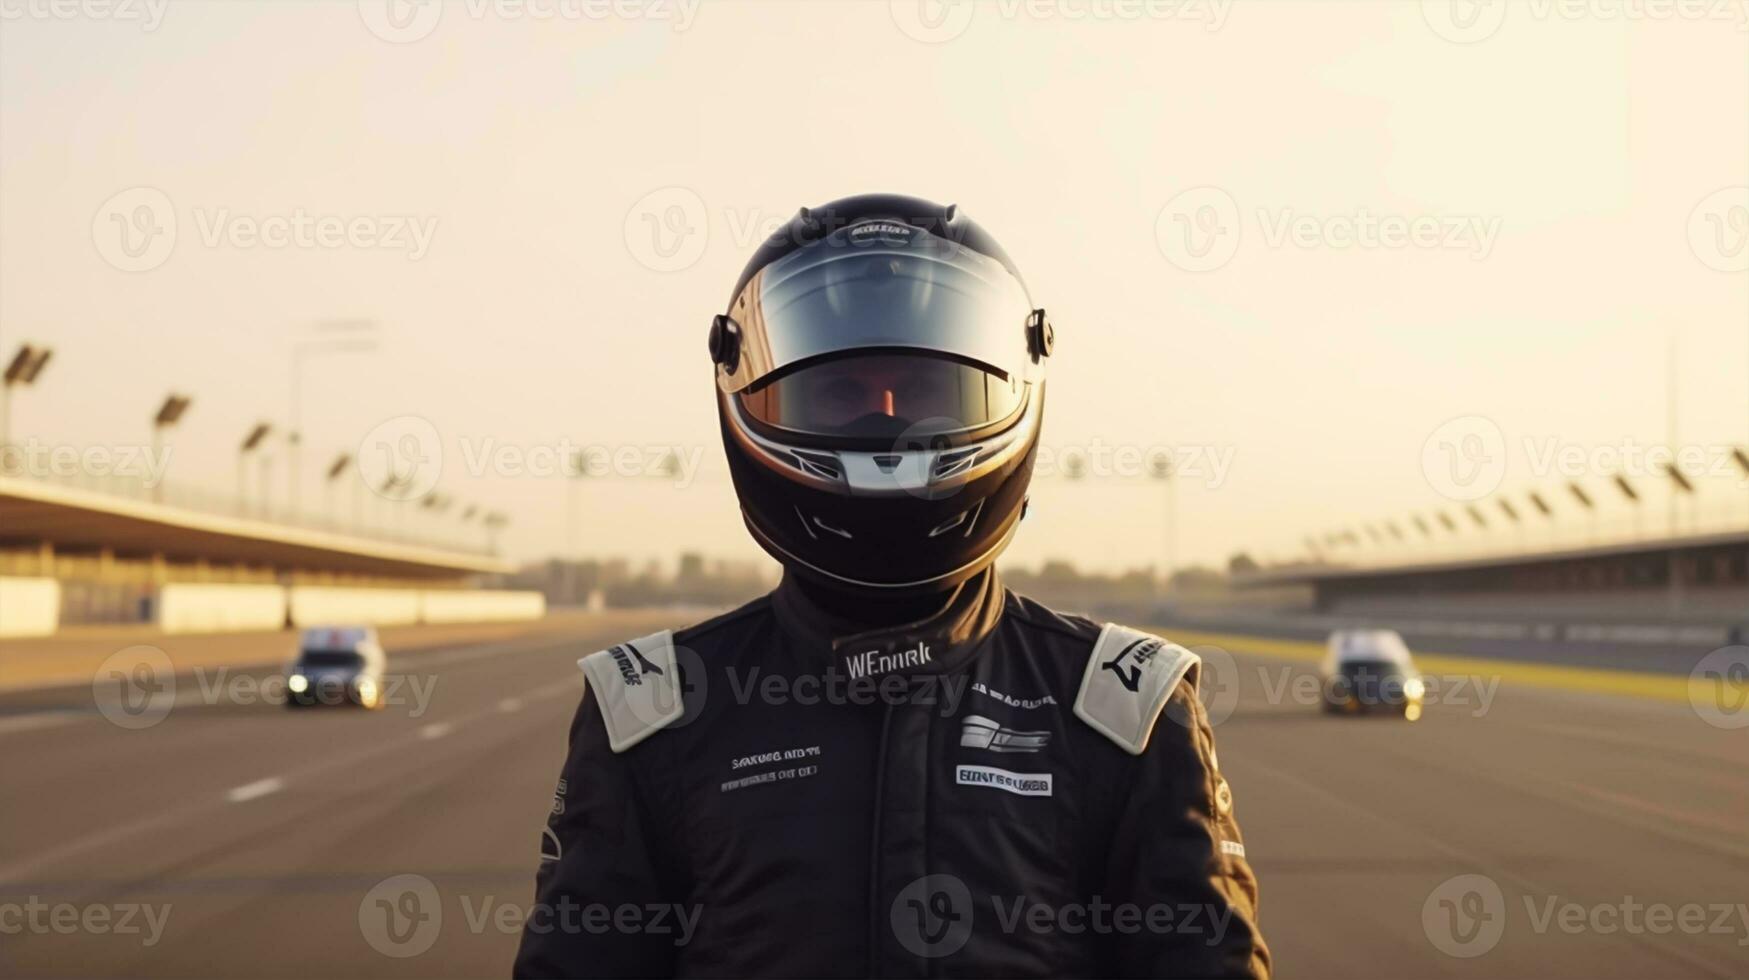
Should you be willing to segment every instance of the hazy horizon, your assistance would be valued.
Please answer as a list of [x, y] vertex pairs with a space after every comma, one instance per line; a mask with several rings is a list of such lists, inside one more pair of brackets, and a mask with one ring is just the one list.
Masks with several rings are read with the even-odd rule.
[[[333, 320], [368, 320], [375, 351], [308, 355], [302, 389], [303, 503], [323, 509], [322, 472], [338, 453], [412, 434], [442, 452], [435, 491], [514, 518], [501, 542], [519, 560], [568, 551], [567, 486], [551, 469], [563, 449], [596, 447], [642, 470], [658, 447], [679, 447], [683, 474], [580, 480], [585, 556], [759, 555], [741, 527], [718, 441], [705, 330], [758, 239], [801, 206], [877, 189], [957, 203], [1003, 241], [1058, 328], [1043, 443], [1052, 454], [1009, 562], [1064, 558], [1087, 570], [1120, 570], [1160, 561], [1164, 491], [1139, 460], [1168, 449], [1177, 465], [1177, 563], [1222, 564], [1236, 551], [1287, 557], [1306, 536], [1450, 511], [1490, 486], [1520, 505], [1542, 490], [1561, 520], [1582, 521], [1563, 487], [1577, 479], [1615, 522], [1632, 512], [1607, 486], [1622, 471], [1642, 487], [1648, 523], [1665, 520], [1669, 481], [1643, 451], [1671, 440], [1667, 358], [1675, 341], [1676, 443], [1695, 464], [1701, 512], [1749, 523], [1749, 490], [1729, 451], [1749, 443], [1749, 69], [1743, 20], [1569, 15], [1539, 4], [1505, 8], [1504, 21], [1465, 26], [1422, 3], [1200, 3], [1153, 18], [1110, 3], [624, 3], [625, 19], [590, 4], [418, 4], [269, 2], [137, 4], [140, 21], [19, 0], [0, 27], [0, 358], [28, 340], [57, 351], [38, 384], [12, 393], [11, 439], [47, 447], [149, 447], [151, 413], [171, 390], [194, 400], [169, 437], [171, 482], [228, 494], [237, 487], [237, 444], [256, 419], [287, 426], [293, 345]], [[275, 438], [274, 498], [285, 500], [286, 448]], [[1077, 452], [1097, 471], [1073, 481], [1061, 473]]]

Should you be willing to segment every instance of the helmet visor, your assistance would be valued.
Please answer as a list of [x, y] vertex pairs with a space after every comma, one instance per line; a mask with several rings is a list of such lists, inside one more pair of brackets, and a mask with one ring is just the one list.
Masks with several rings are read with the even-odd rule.
[[1025, 334], [1031, 307], [1024, 287], [1000, 262], [954, 242], [901, 223], [873, 221], [843, 229], [770, 263], [749, 282], [728, 312], [743, 331], [741, 355], [733, 373], [722, 371], [718, 381], [726, 392], [739, 392], [788, 367], [832, 355], [898, 349], [932, 353], [981, 366], [999, 375], [1029, 378], [1033, 372]]
[[936, 356], [905, 353], [878, 353], [834, 358], [807, 365], [746, 390], [738, 396], [749, 415], [768, 426], [811, 436], [838, 439], [893, 439], [905, 433], [949, 434], [982, 428], [1011, 417], [1023, 402], [1024, 382], [1012, 375], [1006, 377], [967, 364]]

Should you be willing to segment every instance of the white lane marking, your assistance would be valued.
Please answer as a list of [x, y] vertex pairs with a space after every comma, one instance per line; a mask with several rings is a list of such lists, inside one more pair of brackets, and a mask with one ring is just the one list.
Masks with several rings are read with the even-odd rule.
[[502, 713], [513, 713], [520, 710], [523, 706], [523, 702], [517, 698], [511, 697], [502, 699], [498, 704], [498, 710]]
[[73, 721], [78, 715], [72, 712], [41, 712], [0, 719], [0, 734], [5, 734], [59, 726]]
[[[206, 798], [128, 823], [122, 824], [33, 853], [28, 859], [0, 868], [0, 883], [24, 880], [60, 863], [103, 847], [114, 845], [160, 828], [180, 824], [208, 812], [215, 803], [206, 802]], [[330, 757], [290, 773], [287, 778], [297, 780], [314, 778], [334, 770], [354, 767], [375, 758], [401, 751], [410, 745], [411, 739], [404, 737], [387, 739], [348, 755]], [[567, 693], [577, 696], [584, 689], [582, 672], [571, 666], [564, 678], [522, 692], [519, 697], [526, 703], [542, 702]], [[486, 716], [487, 712], [479, 712], [460, 719], [465, 724]], [[556, 649], [572, 644], [566, 641], [550, 645]]]
[[234, 788], [227, 792], [226, 797], [228, 801], [235, 803], [245, 802], [275, 793], [285, 788], [283, 780], [277, 777], [271, 777]]
[[446, 722], [439, 722], [426, 725], [419, 730], [418, 734], [421, 739], [430, 740], [441, 738], [450, 733], [454, 725]]

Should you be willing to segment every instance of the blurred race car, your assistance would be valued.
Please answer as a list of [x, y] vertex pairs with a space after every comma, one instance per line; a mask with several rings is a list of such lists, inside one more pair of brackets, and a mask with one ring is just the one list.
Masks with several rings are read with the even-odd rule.
[[1401, 636], [1391, 629], [1337, 630], [1329, 637], [1326, 656], [1320, 668], [1324, 711], [1332, 713], [1364, 713], [1378, 711], [1398, 713], [1411, 722], [1421, 716], [1425, 685]]
[[286, 675], [286, 703], [288, 707], [352, 704], [368, 708], [378, 708], [382, 705], [383, 679], [386, 658], [373, 627], [323, 627], [305, 630], [301, 636], [297, 657]]

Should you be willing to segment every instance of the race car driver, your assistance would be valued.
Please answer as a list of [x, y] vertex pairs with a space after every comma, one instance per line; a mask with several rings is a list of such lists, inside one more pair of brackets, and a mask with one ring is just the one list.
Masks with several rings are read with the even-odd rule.
[[1145, 632], [1056, 613], [1004, 589], [993, 566], [1024, 514], [1055, 333], [997, 242], [959, 210], [908, 197], [870, 194], [802, 211], [757, 251], [709, 332], [723, 441], [748, 531], [786, 570], [775, 592], [699, 626], [633, 639], [581, 659], [586, 685], [542, 844], [536, 896], [514, 967], [518, 976], [1267, 976], [1271, 962], [1257, 925], [1257, 888], [1197, 690], [1197, 655]]

